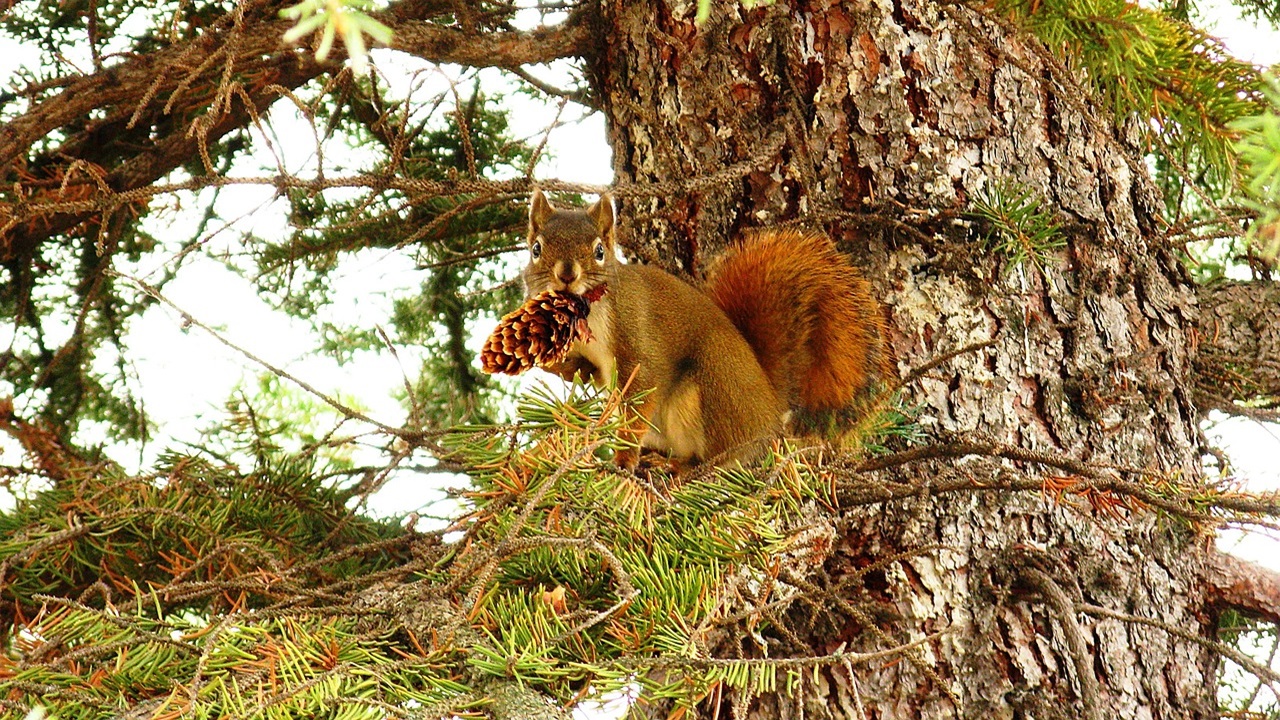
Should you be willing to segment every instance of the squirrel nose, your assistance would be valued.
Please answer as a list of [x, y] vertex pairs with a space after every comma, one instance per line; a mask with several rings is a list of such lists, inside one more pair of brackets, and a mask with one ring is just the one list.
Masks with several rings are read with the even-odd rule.
[[569, 285], [578, 279], [579, 273], [577, 269], [573, 263], [558, 263], [556, 269], [556, 276], [564, 285]]

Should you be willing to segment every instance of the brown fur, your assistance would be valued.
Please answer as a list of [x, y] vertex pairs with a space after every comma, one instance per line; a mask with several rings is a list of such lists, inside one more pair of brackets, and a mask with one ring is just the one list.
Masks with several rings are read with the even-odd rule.
[[[530, 207], [530, 261], [524, 273], [529, 296], [553, 288], [581, 293], [604, 282], [608, 288], [602, 299], [592, 304], [589, 320], [595, 340], [575, 345], [563, 364], [549, 369], [569, 379], [579, 373], [601, 385], [630, 383], [628, 393], [650, 391], [638, 410], [648, 423], [629, 432], [644, 445], [666, 451], [679, 459], [706, 459], [781, 431], [789, 401], [814, 409], [841, 407], [867, 386], [874, 360], [872, 333], [880, 321], [866, 286], [823, 236], [772, 230], [761, 234], [721, 264], [708, 294], [655, 267], [620, 263], [614, 254], [614, 214], [608, 196], [586, 211], [555, 210], [537, 190]], [[620, 454], [619, 464], [634, 465], [634, 453]], [[597, 243], [604, 246], [603, 260], [597, 258]]]
[[866, 392], [872, 381], [886, 374], [886, 359], [880, 348], [884, 329], [878, 303], [872, 298], [869, 283], [861, 277], [824, 234], [791, 229], [759, 230], [747, 236], [741, 247], [716, 261], [704, 290], [721, 307], [752, 346], [774, 388], [789, 403], [813, 411], [834, 410], [848, 406], [854, 398]]

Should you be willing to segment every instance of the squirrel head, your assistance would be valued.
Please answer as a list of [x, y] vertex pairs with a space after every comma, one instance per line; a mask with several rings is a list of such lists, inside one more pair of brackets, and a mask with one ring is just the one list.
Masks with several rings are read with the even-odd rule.
[[530, 201], [528, 240], [529, 262], [523, 274], [528, 297], [547, 290], [564, 290], [583, 295], [589, 290], [609, 281], [617, 266], [614, 245], [614, 213], [610, 196], [604, 193], [594, 205], [585, 210], [561, 210], [554, 207], [540, 190], [535, 190]]

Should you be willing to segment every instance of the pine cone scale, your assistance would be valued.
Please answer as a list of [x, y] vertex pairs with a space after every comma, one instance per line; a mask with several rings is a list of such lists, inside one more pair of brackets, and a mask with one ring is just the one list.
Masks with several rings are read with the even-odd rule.
[[[518, 374], [534, 366], [543, 366], [562, 361], [575, 341], [590, 341], [591, 336], [587, 320], [590, 310], [589, 300], [571, 292], [554, 290], [542, 293], [529, 299], [520, 307], [504, 316], [486, 342], [481, 354], [482, 369], [489, 373]], [[603, 293], [603, 287], [590, 290], [588, 296], [598, 299]]]

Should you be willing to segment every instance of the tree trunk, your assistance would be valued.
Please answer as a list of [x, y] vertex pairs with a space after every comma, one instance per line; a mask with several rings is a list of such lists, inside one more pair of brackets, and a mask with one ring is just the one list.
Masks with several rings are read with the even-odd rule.
[[[1215, 655], [1191, 638], [1212, 637], [1214, 619], [1200, 588], [1207, 538], [1110, 493], [1085, 492], [1083, 462], [1103, 475], [1146, 483], [1199, 483], [1201, 446], [1187, 372], [1197, 312], [1193, 288], [1154, 226], [1158, 197], [1132, 147], [1091, 113], [1080, 90], [1034, 42], [970, 6], [920, 0], [852, 3], [784, 2], [747, 11], [735, 3], [714, 3], [711, 21], [696, 29], [690, 3], [605, 3], [599, 23], [600, 47], [590, 66], [609, 124], [627, 239], [638, 256], [697, 275], [703, 261], [744, 227], [789, 222], [820, 224], [865, 268], [888, 308], [890, 342], [900, 374], [977, 343], [902, 387], [902, 400], [935, 442], [982, 441], [1021, 450], [998, 459], [978, 456], [923, 459], [842, 478], [848, 495], [905, 482], [921, 489], [912, 499], [845, 507], [839, 520], [840, 543], [817, 571], [793, 573], [792, 584], [833, 591], [821, 607], [796, 603], [767, 636], [769, 657], [878, 650], [946, 630], [898, 663], [805, 672], [798, 698], [782, 693], [751, 698], [750, 718], [1216, 717]], [[957, 216], [979, 192], [1003, 182], [1031, 189], [1064, 221], [1066, 246], [1042, 263], [1013, 267]], [[1043, 480], [1062, 495], [1012, 490], [1011, 478]], [[716, 172], [756, 158], [758, 167], [744, 176]], [[930, 489], [952, 480], [975, 490], [937, 495]], [[764, 654], [757, 644], [745, 640], [722, 653]], [[671, 193], [673, 181], [696, 191]]]
[[1268, 401], [1268, 407], [1253, 412], [1275, 420], [1280, 401], [1280, 322], [1280, 287], [1273, 283], [1223, 282], [1203, 289], [1199, 294], [1200, 313], [1198, 339], [1200, 346], [1196, 355], [1196, 402], [1203, 409], [1212, 408], [1234, 413], [1252, 414], [1235, 401]]

